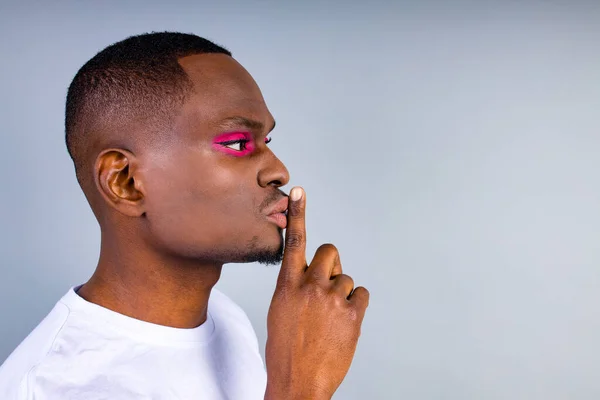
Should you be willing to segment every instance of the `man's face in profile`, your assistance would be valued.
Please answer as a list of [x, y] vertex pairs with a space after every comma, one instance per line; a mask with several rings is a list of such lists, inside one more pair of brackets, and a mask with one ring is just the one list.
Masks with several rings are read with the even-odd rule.
[[147, 211], [147, 228], [155, 248], [165, 253], [199, 259], [204, 261], [277, 263], [281, 261], [283, 250], [282, 226], [278, 226], [268, 215], [285, 203], [285, 195], [277, 188], [289, 182], [289, 172], [268, 147], [268, 134], [274, 126], [274, 120], [265, 103], [259, 88], [247, 71], [231, 57], [220, 54], [199, 54], [182, 58], [179, 62], [193, 83], [194, 92], [188, 96], [175, 121], [171, 139], [162, 147], [146, 146], [143, 154], [138, 154], [145, 193], [144, 206]]

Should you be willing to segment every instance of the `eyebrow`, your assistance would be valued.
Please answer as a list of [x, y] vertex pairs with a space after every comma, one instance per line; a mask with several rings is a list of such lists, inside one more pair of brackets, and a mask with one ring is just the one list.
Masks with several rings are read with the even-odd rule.
[[[244, 117], [239, 116], [230, 117], [225, 119], [221, 121], [220, 125], [240, 125], [245, 127], [249, 129], [263, 132], [265, 127], [265, 126], [262, 122]], [[276, 121], [273, 119], [273, 124], [271, 128], [270, 128], [268, 132], [273, 131], [276, 125]]]

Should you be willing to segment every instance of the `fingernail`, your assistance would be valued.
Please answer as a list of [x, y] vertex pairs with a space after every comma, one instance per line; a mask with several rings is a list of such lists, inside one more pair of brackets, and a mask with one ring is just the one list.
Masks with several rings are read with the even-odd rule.
[[293, 188], [290, 195], [292, 201], [297, 201], [301, 199], [302, 197], [302, 189], [298, 187], [294, 188]]

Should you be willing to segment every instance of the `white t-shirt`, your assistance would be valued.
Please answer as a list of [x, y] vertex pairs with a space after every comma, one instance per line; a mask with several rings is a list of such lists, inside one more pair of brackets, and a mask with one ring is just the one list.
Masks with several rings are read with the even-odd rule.
[[46, 317], [15, 350], [0, 368], [0, 400], [175, 400], [179, 399], [202, 400], [246, 400], [263, 399], [266, 386], [266, 372], [259, 350], [257, 337], [244, 311], [225, 295], [213, 288], [209, 301], [207, 321], [195, 329], [180, 329], [158, 325], [131, 318], [86, 301], [75, 292], [79, 287], [74, 287], [60, 300]]

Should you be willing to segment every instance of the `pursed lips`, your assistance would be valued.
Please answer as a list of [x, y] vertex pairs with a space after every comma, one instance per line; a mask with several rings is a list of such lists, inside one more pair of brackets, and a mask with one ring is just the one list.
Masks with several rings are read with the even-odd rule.
[[278, 201], [274, 204], [268, 212], [267, 215], [271, 215], [279, 213], [286, 213], [286, 212], [288, 208], [289, 200], [287, 196], [283, 197]]
[[267, 217], [270, 220], [280, 227], [281, 229], [285, 229], [287, 226], [287, 216], [286, 212], [288, 208], [289, 201], [287, 196], [282, 198], [274, 204], [268, 212]]

